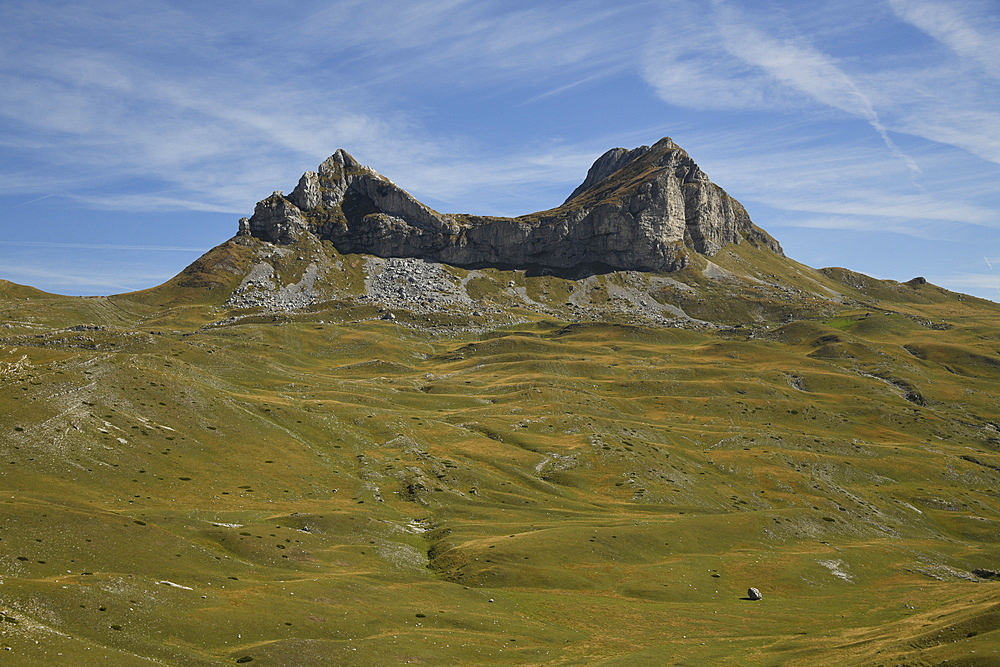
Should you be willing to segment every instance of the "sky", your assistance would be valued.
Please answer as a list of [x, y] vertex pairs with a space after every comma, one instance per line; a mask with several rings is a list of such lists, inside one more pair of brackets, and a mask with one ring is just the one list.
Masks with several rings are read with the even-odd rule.
[[291, 191], [300, 176], [341, 147], [440, 212], [514, 216], [557, 206], [582, 181], [593, 160], [613, 146], [632, 148], [670, 136], [798, 260], [814, 267], [840, 266], [900, 282], [919, 275], [946, 288], [1000, 301], [1000, 4], [993, 0], [574, 0], [369, 0], [200, 2], [132, 0], [0, 0], [0, 278], [63, 294], [108, 294], [147, 288], [165, 281], [211, 247], [236, 234], [238, 220], [274, 190]]

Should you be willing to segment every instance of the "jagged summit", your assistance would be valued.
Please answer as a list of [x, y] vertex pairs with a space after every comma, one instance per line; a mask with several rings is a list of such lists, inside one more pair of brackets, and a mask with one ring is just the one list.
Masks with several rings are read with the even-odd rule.
[[[585, 194], [592, 191], [600, 192], [610, 185], [615, 187], [635, 185], [637, 175], [639, 181], [645, 182], [643, 177], [658, 169], [670, 171], [683, 184], [701, 183], [712, 185], [708, 177], [683, 149], [678, 146], [669, 137], [665, 137], [651, 146], [641, 146], [634, 149], [615, 148], [608, 151], [597, 160], [589, 171], [583, 183], [575, 189], [563, 204], [565, 206]], [[705, 253], [713, 255], [718, 250]]]
[[[651, 147], [644, 145], [631, 150], [619, 147], [611, 149], [601, 156], [591, 167], [583, 183], [574, 190], [565, 201], [564, 205], [582, 193], [587, 191], [594, 187], [628, 165], [650, 152]], [[664, 137], [653, 146], [657, 148], [662, 147], [668, 150], [679, 149], [669, 137]]]
[[691, 251], [711, 256], [727, 245], [745, 240], [781, 254], [779, 243], [753, 224], [743, 206], [710, 181], [684, 150], [667, 137], [650, 146], [611, 149], [594, 163], [583, 182], [559, 208], [513, 218], [442, 214], [426, 206], [371, 168], [362, 165], [341, 148], [312, 172], [306, 172], [288, 197], [278, 191], [257, 204], [253, 217], [241, 219], [239, 233], [277, 244], [293, 244], [305, 233], [332, 242], [339, 251], [390, 257], [414, 257], [466, 267], [487, 266], [568, 269], [584, 266], [646, 271], [677, 271], [688, 264]]

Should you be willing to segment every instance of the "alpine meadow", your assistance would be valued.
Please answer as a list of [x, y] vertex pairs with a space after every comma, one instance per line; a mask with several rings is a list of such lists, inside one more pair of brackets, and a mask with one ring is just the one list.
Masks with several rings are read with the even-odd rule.
[[0, 280], [0, 659], [16, 665], [832, 665], [993, 665], [1000, 663], [1000, 304], [938, 287], [919, 276], [903, 283], [797, 262], [671, 139], [605, 153], [563, 205], [515, 218], [439, 213], [341, 150], [232, 227], [238, 232], [159, 287], [109, 296], [62, 296]]

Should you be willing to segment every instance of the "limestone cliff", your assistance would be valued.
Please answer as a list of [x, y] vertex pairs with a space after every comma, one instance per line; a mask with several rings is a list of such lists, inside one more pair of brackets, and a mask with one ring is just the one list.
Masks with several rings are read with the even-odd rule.
[[306, 172], [289, 196], [277, 192], [258, 203], [252, 218], [240, 220], [240, 233], [278, 244], [292, 244], [305, 233], [330, 241], [342, 252], [371, 254], [384, 257], [415, 257], [466, 267], [484, 266], [567, 269], [590, 266], [643, 271], [675, 271], [687, 265], [690, 251], [713, 256], [727, 244], [748, 241], [782, 253], [776, 240], [753, 224], [743, 206], [710, 181], [684, 150], [665, 137], [653, 145], [631, 149], [613, 148], [595, 162], [584, 181], [559, 208], [514, 218], [505, 218], [441, 214], [425, 206], [395, 184], [340, 149], [320, 165], [318, 172]]

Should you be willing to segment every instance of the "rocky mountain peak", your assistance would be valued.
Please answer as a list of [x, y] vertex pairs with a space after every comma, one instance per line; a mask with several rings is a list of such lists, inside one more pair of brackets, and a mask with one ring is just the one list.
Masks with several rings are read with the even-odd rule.
[[631, 150], [618, 147], [611, 149], [602, 155], [590, 168], [584, 181], [569, 195], [564, 204], [569, 202], [580, 194], [591, 189], [636, 160], [648, 152], [650, 147], [644, 145]]
[[340, 170], [346, 170], [359, 169], [363, 166], [357, 160], [343, 149], [337, 149], [334, 154], [322, 163], [319, 168], [320, 173], [326, 174]]
[[646, 175], [648, 180], [649, 172], [659, 169], [672, 171], [674, 176], [684, 183], [709, 182], [708, 177], [689, 156], [685, 151], [674, 143], [671, 138], [665, 137], [651, 146], [641, 146], [633, 149], [613, 148], [601, 156], [590, 169], [583, 183], [574, 190], [563, 204], [566, 205], [588, 192], [606, 190], [609, 184], [627, 185], [635, 182], [637, 175]]
[[305, 233], [332, 242], [341, 252], [370, 254], [386, 257], [414, 257], [461, 266], [567, 269], [590, 267], [647, 271], [675, 271], [689, 262], [689, 251], [713, 256], [727, 244], [748, 241], [781, 253], [779, 243], [752, 223], [744, 208], [711, 181], [685, 151], [667, 137], [650, 146], [611, 149], [595, 161], [582, 184], [557, 208], [514, 218], [503, 218], [442, 214], [425, 206], [395, 184], [339, 149], [320, 165], [317, 172], [307, 171], [287, 198], [278, 192], [259, 202], [252, 218], [241, 220], [239, 233], [274, 243], [291, 244]]

